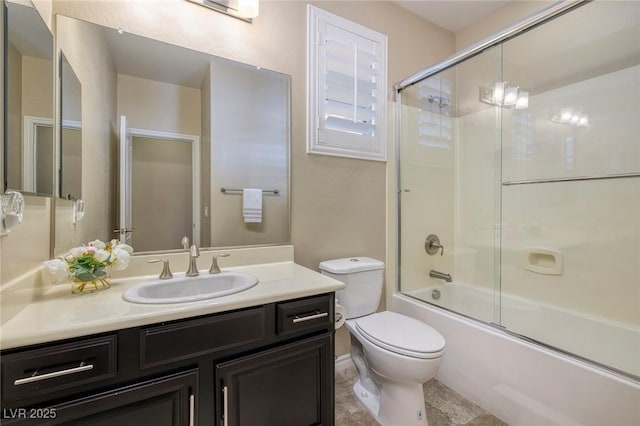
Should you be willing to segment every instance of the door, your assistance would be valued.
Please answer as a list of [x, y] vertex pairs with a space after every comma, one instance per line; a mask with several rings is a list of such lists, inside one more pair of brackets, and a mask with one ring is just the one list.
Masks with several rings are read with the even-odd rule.
[[333, 354], [332, 333], [322, 335], [220, 364], [216, 365], [216, 393], [219, 397], [216, 417], [218, 426], [289, 426], [332, 425], [334, 420]]
[[199, 212], [193, 207], [196, 196], [194, 189], [193, 145], [192, 141], [167, 137], [141, 136], [135, 129], [132, 133], [132, 168], [131, 185], [132, 201], [131, 205], [132, 227], [136, 230], [132, 239], [133, 247], [138, 251], [148, 251], [182, 249], [182, 237], [187, 237], [197, 245], [195, 229], [195, 217]]
[[120, 191], [119, 234], [119, 238], [121, 242], [131, 245], [132, 221], [132, 161], [132, 137], [130, 129], [127, 124], [126, 116], [122, 115], [120, 122], [120, 166], [119, 175], [120, 183], [119, 187]]
[[55, 424], [91, 426], [140, 426], [144, 425], [163, 426], [192, 426], [197, 424], [197, 394], [198, 370], [194, 369], [186, 372], [175, 374], [63, 403], [49, 406], [45, 409], [26, 410], [44, 414], [41, 420], [21, 418], [15, 424]]

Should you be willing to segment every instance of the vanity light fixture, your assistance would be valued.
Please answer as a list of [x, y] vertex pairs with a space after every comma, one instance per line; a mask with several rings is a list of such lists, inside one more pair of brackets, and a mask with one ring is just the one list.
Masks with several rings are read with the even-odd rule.
[[552, 116], [551, 121], [556, 123], [574, 126], [577, 127], [587, 127], [589, 124], [589, 119], [588, 115], [577, 109], [570, 107], [561, 108], [559, 113]]
[[480, 89], [480, 101], [489, 105], [498, 106], [509, 109], [524, 109], [528, 108], [529, 100], [529, 91], [516, 86], [508, 86], [506, 81], [498, 81], [489, 89], [482, 87]]
[[191, 2], [228, 15], [247, 22], [251, 23], [253, 18], [257, 17], [259, 13], [259, 0], [215, 0], [217, 1], [209, 0], [186, 0]]

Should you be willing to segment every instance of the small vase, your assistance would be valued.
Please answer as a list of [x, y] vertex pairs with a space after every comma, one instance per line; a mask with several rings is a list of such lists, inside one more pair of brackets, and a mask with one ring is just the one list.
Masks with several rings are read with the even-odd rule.
[[98, 278], [88, 281], [76, 280], [72, 281], [72, 293], [77, 294], [83, 294], [92, 293], [104, 290], [110, 288], [110, 277], [104, 277], [102, 278]]

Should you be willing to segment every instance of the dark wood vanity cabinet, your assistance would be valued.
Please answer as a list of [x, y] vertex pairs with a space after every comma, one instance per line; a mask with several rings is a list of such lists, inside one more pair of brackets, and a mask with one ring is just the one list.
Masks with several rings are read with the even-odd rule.
[[334, 398], [333, 373], [333, 358], [329, 352], [332, 347], [331, 336], [325, 334], [216, 365], [216, 391], [220, 395], [218, 411], [219, 415], [217, 425], [222, 426], [272, 426], [329, 425], [333, 423], [333, 402]]
[[2, 369], [2, 424], [47, 425], [51, 424], [141, 426], [152, 425], [273, 426], [332, 425], [334, 405], [334, 297], [331, 293], [198, 317], [115, 331], [111, 333], [5, 351], [0, 358]]

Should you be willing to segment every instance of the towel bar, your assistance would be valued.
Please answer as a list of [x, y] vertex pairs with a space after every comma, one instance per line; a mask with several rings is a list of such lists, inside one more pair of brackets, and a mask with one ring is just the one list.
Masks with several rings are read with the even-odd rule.
[[[221, 192], [226, 194], [229, 193], [243, 193], [243, 189], [237, 189], [221, 187], [220, 190]], [[271, 193], [275, 195], [279, 194], [280, 191], [278, 189], [275, 189], [271, 190], [262, 190], [263, 193]], [[238, 195], [236, 194], [231, 194], [234, 195]]]

